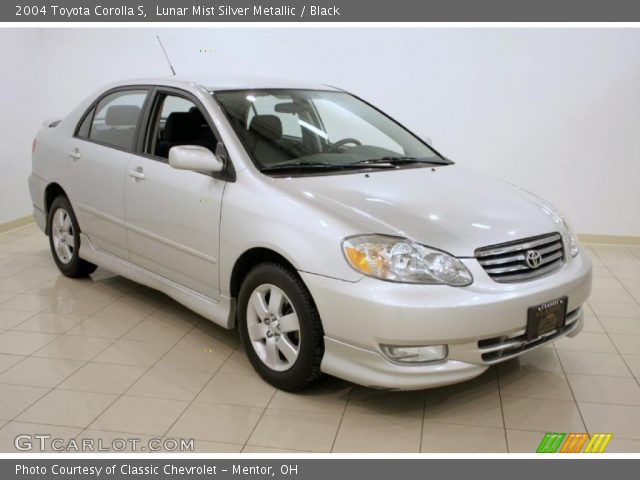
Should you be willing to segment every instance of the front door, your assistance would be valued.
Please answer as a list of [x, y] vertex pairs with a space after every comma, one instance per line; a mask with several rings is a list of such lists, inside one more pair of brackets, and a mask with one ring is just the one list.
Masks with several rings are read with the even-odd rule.
[[132, 158], [128, 166], [125, 187], [125, 200], [128, 244], [132, 263], [213, 299], [219, 298], [219, 228], [221, 204], [225, 181], [203, 173], [173, 169], [168, 163], [168, 154], [171, 147], [182, 145], [199, 145], [215, 150], [216, 141], [213, 132], [202, 113], [202, 108], [185, 96], [159, 91], [153, 104], [147, 129], [148, 135], [144, 154]]

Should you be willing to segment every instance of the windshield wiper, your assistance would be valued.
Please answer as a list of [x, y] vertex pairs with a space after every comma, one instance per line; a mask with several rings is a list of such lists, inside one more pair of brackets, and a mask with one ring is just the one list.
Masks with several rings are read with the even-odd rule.
[[444, 160], [435, 159], [419, 158], [408, 156], [384, 156], [380, 157], [363, 160], [351, 163], [350, 165], [375, 165], [384, 164], [397, 165], [415, 163], [425, 163], [439, 165], [447, 165], [450, 163]]
[[349, 169], [376, 168], [391, 168], [398, 165], [416, 163], [422, 163], [440, 165], [447, 165], [450, 163], [445, 160], [439, 160], [437, 159], [431, 160], [424, 158], [423, 159], [406, 156], [385, 156], [383, 157], [374, 158], [354, 162], [344, 163], [312, 162], [301, 161], [280, 163], [263, 168], [261, 172], [267, 172], [308, 169], [332, 169], [336, 170]]
[[339, 164], [324, 162], [304, 162], [301, 161], [295, 162], [282, 163], [263, 168], [261, 172], [267, 172], [284, 170], [309, 169], [339, 169], [362, 168], [363, 166], [359, 162], [353, 163]]

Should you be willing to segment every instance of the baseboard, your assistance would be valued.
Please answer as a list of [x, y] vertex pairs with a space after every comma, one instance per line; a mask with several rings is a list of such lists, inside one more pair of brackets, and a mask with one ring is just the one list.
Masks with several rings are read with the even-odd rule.
[[2, 233], [21, 227], [25, 226], [34, 222], [33, 215], [29, 215], [6, 223], [0, 224], [0, 233]]
[[578, 234], [578, 238], [580, 242], [585, 243], [590, 243], [612, 245], [629, 245], [636, 246], [640, 245], [640, 236], [629, 236], [611, 235], [589, 234]]

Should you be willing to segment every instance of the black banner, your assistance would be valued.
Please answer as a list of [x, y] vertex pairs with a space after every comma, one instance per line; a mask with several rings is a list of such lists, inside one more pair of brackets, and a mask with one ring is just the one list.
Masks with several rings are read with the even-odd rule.
[[457, 479], [461, 478], [539, 480], [549, 478], [579, 478], [583, 480], [598, 480], [612, 476], [619, 479], [636, 478], [639, 464], [638, 460], [618, 460], [570, 459], [563, 461], [555, 461], [547, 458], [518, 460], [476, 459], [331, 459], [217, 459], [193, 458], [188, 460], [166, 459], [84, 459], [0, 460], [0, 476], [3, 480], [14, 479], [51, 479], [60, 478], [108, 480], [125, 479], [215, 479], [226, 480], [244, 478], [300, 479], [310, 480], [346, 479], [388, 480], [398, 478], [426, 478]]
[[0, 3], [0, 21], [5, 22], [531, 22], [625, 22], [640, 21], [640, 3], [627, 0], [540, 0], [533, 2], [518, 0], [285, 0], [116, 0], [17, 0]]

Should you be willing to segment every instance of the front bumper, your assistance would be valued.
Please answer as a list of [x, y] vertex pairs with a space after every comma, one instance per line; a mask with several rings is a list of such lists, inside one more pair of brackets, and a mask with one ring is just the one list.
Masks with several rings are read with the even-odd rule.
[[[463, 260], [474, 276], [474, 283], [467, 287], [456, 287], [398, 284], [365, 277], [357, 282], [347, 282], [302, 272], [301, 276], [310, 290], [322, 319], [325, 335], [325, 353], [321, 367], [324, 372], [356, 383], [379, 388], [414, 389], [434, 387], [467, 380], [480, 374], [491, 365], [539, 347], [565, 335], [575, 335], [581, 330], [583, 321], [582, 306], [591, 292], [591, 261], [582, 253], [567, 262], [560, 270], [535, 280], [514, 284], [500, 284], [491, 280], [474, 258]], [[549, 336], [526, 343], [524, 339], [528, 308], [566, 295], [568, 299], [568, 318], [564, 329]], [[448, 357], [443, 361], [419, 365], [402, 365], [388, 360], [379, 349], [381, 344], [398, 345], [448, 345]]]

